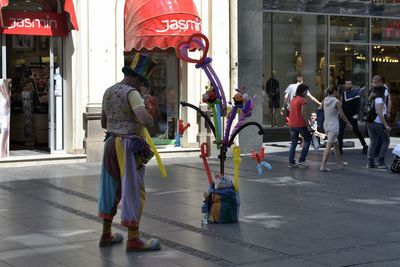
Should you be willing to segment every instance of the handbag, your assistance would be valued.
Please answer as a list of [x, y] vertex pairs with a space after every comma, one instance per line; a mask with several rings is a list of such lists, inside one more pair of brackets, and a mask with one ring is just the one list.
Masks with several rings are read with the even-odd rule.
[[323, 133], [324, 133], [324, 126], [323, 128], [324, 120], [324, 113], [323, 104], [321, 109], [317, 109], [316, 111], [317, 119], [317, 131]]

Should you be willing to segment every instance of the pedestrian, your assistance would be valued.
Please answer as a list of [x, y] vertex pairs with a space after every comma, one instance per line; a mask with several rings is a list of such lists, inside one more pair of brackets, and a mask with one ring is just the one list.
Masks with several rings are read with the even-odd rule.
[[144, 206], [146, 193], [144, 183], [145, 165], [154, 155], [145, 140], [145, 127], [153, 126], [153, 118], [147, 111], [143, 100], [138, 90], [142, 86], [148, 86], [148, 78], [155, 64], [149, 56], [137, 52], [134, 56], [125, 56], [125, 65], [122, 70], [124, 77], [122, 81], [112, 86], [106, 90], [103, 97], [101, 123], [102, 127], [107, 130], [104, 148], [104, 155], [102, 164], [98, 206], [98, 216], [103, 219], [103, 232], [99, 244], [100, 248], [123, 242], [123, 236], [119, 233], [112, 233], [111, 228], [112, 222], [121, 201], [121, 225], [128, 227], [128, 238], [126, 246], [126, 252], [156, 250], [161, 248], [157, 239], [145, 240], [139, 237], [139, 225]]
[[[387, 85], [384, 77], [380, 75], [374, 75], [372, 78], [371, 84], [372, 86], [368, 96], [368, 102], [369, 104], [372, 100], [373, 102], [374, 97], [371, 95], [374, 87], [380, 86], [384, 86], [385, 88], [383, 100], [386, 106], [387, 113], [386, 111], [385, 118], [386, 122], [389, 118], [390, 120], [391, 106], [391, 99], [389, 89]], [[381, 141], [379, 137], [379, 135], [377, 141], [376, 149], [374, 152], [375, 157], [378, 157], [379, 154], [379, 150], [381, 146]]]
[[267, 80], [265, 88], [266, 94], [268, 95], [269, 99], [269, 106], [271, 118], [271, 125], [275, 125], [275, 109], [279, 109], [280, 101], [280, 87], [279, 82], [276, 78], [276, 72], [274, 69], [271, 74], [271, 78]]
[[310, 115], [310, 118], [309, 123], [312, 130], [312, 145], [316, 151], [317, 150], [321, 147], [321, 140], [326, 140], [326, 136], [325, 134], [318, 131], [317, 114], [316, 112], [312, 112]]
[[[297, 88], [296, 94], [293, 98], [290, 103], [290, 107], [289, 128], [291, 140], [291, 144], [289, 152], [289, 162], [288, 167], [293, 168], [307, 168], [308, 166], [305, 161], [309, 148], [311, 141], [311, 135], [310, 133], [312, 130], [308, 122], [307, 117], [305, 110], [307, 102], [305, 98], [308, 92], [309, 88], [306, 84], [300, 84]], [[295, 153], [299, 138], [300, 133], [302, 135], [304, 142], [301, 153], [298, 163], [296, 163], [295, 158]]]
[[[348, 120], [351, 124], [354, 133], [358, 138], [363, 146], [362, 153], [366, 154], [368, 150], [368, 147], [363, 136], [359, 130], [358, 125], [358, 115], [360, 107], [360, 96], [358, 91], [354, 89], [351, 81], [346, 79], [344, 86], [345, 86], [345, 90], [341, 96], [342, 108], [345, 115]], [[347, 125], [345, 121], [341, 118], [339, 118], [339, 133], [338, 138], [339, 150], [342, 155], [343, 153], [343, 139], [346, 125]]]
[[[296, 82], [292, 84], [291, 84], [286, 88], [282, 107], [279, 114], [284, 115], [285, 110], [286, 112], [285, 117], [285, 121], [287, 125], [289, 125], [290, 111], [290, 105], [291, 101], [296, 94], [296, 91], [299, 85], [303, 83], [303, 79], [300, 73], [296, 77]], [[308, 97], [319, 106], [321, 104], [307, 89], [307, 97]]]
[[[385, 101], [385, 86], [377, 86], [372, 88], [372, 92], [370, 97], [374, 106], [376, 114], [376, 117], [373, 122], [367, 122], [367, 126], [368, 132], [370, 139], [370, 145], [368, 151], [368, 162], [367, 167], [370, 168], [386, 169], [389, 167], [385, 163], [385, 155], [388, 149], [390, 141], [389, 133], [391, 129], [386, 120], [385, 117], [387, 113], [387, 107]], [[379, 151], [377, 158], [377, 165], [375, 165], [375, 151]]]
[[10, 129], [11, 97], [10, 87], [11, 81], [10, 79], [4, 79], [0, 81], [0, 158], [7, 157], [9, 156], [9, 143]]
[[323, 155], [320, 171], [324, 172], [332, 170], [328, 168], [327, 169], [326, 164], [328, 160], [331, 148], [333, 147], [333, 150], [337, 163], [339, 169], [343, 169], [346, 163], [343, 161], [339, 151], [338, 139], [339, 129], [339, 117], [351, 128], [352, 128], [351, 124], [346, 117], [343, 111], [341, 102], [338, 99], [338, 90], [337, 86], [330, 86], [327, 91], [328, 96], [324, 98], [321, 107], [324, 111], [324, 127], [325, 133], [327, 137], [325, 149]]

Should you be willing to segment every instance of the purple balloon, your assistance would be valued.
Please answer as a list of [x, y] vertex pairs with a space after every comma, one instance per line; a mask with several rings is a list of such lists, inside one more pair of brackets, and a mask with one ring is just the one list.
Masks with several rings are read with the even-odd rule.
[[235, 106], [233, 106], [232, 110], [229, 117], [227, 121], [225, 132], [224, 138], [223, 141], [227, 144], [231, 127], [233, 121], [236, 116], [237, 110], [238, 108], [236, 104]]
[[212, 67], [213, 66], [208, 65], [208, 68], [215, 79], [216, 83], [217, 83], [218, 87], [217, 87], [220, 92], [221, 97], [222, 101], [222, 105], [225, 110], [226, 110], [227, 104], [226, 99], [222, 85], [218, 77]]

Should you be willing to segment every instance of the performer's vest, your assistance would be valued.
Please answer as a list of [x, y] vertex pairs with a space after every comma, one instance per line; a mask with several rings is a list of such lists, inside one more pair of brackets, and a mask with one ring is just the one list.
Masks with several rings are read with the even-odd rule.
[[128, 96], [129, 92], [136, 89], [127, 85], [119, 83], [111, 87], [106, 90], [103, 97], [103, 109], [106, 115], [107, 119], [107, 131], [112, 133], [124, 135], [129, 135], [133, 134], [136, 135], [143, 136], [143, 125], [139, 121], [137, 117], [133, 111], [130, 105], [128, 100]]

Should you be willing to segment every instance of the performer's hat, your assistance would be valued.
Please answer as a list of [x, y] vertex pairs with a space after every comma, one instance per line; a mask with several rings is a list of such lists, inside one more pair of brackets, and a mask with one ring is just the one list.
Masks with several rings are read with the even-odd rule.
[[148, 80], [150, 76], [152, 71], [156, 65], [154, 61], [151, 59], [149, 55], [141, 53], [137, 52], [139, 53], [137, 53], [133, 55], [129, 54], [130, 55], [125, 55], [125, 59], [124, 66], [122, 70], [122, 72], [126, 75], [135, 75], [140, 76], [142, 80], [145, 84], [145, 86], [149, 87], [149, 82]]

